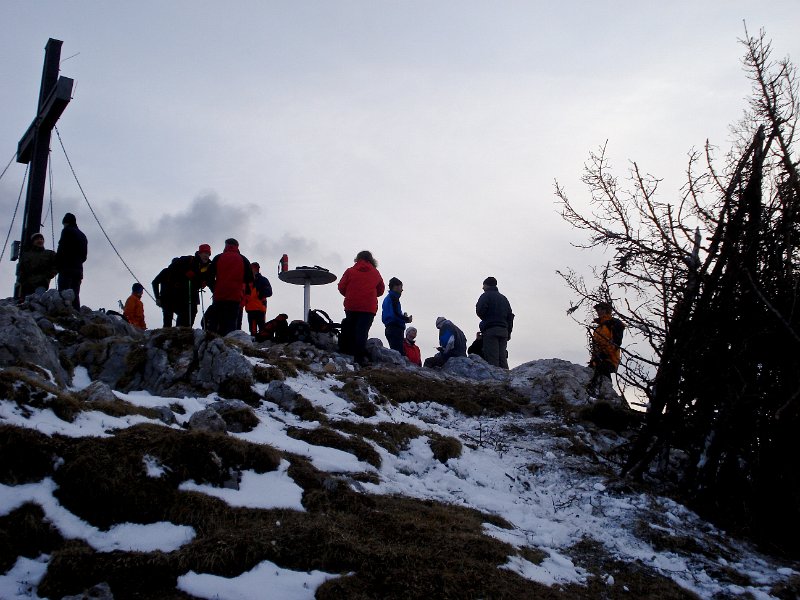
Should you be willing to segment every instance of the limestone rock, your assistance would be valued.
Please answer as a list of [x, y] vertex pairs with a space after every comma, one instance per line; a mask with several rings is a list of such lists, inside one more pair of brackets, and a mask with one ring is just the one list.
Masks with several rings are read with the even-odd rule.
[[0, 366], [24, 365], [29, 364], [36, 365], [49, 371], [56, 383], [64, 386], [69, 378], [60, 363], [56, 344], [47, 337], [37, 323], [30, 311], [22, 310], [10, 303], [1, 303], [0, 308]]
[[505, 381], [509, 377], [508, 372], [504, 369], [490, 365], [481, 357], [473, 354], [466, 357], [457, 357], [449, 359], [442, 368], [441, 371], [448, 374], [455, 375], [469, 379], [481, 381]]
[[[527, 396], [533, 404], [567, 404], [573, 406], [582, 406], [590, 402], [586, 387], [592, 377], [593, 369], [561, 359], [554, 358], [537, 360], [522, 364], [511, 370], [509, 383], [513, 388]], [[609, 385], [603, 388], [603, 399], [614, 405], [627, 407], [627, 402], [622, 398]]]
[[398, 352], [389, 348], [384, 347], [382, 341], [377, 338], [371, 338], [367, 340], [366, 348], [369, 359], [374, 363], [378, 363], [391, 364], [399, 366], [405, 366], [409, 365], [408, 361]]
[[282, 381], [274, 380], [269, 383], [264, 395], [266, 400], [273, 402], [286, 411], [291, 412], [298, 408], [300, 401], [300, 397], [298, 393], [293, 390]]
[[212, 408], [207, 408], [203, 410], [195, 412], [190, 418], [188, 422], [189, 429], [198, 431], [219, 432], [225, 432], [227, 428], [225, 420]]
[[115, 402], [118, 400], [109, 385], [102, 381], [94, 381], [88, 386], [79, 392], [78, 396], [90, 403], [95, 402]]

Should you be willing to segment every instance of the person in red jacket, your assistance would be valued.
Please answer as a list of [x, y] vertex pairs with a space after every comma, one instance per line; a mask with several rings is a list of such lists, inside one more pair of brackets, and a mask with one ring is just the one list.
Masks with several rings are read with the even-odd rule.
[[225, 241], [225, 247], [223, 252], [214, 258], [209, 269], [211, 278], [214, 282], [213, 297], [213, 311], [217, 334], [224, 335], [236, 329], [237, 319], [244, 295], [249, 293], [254, 280], [250, 262], [247, 258], [240, 254], [238, 241], [232, 237]]
[[411, 363], [421, 367], [422, 365], [420, 348], [416, 344], [415, 340], [417, 336], [417, 329], [413, 326], [407, 328], [403, 342], [403, 350], [406, 357]]
[[362, 365], [366, 364], [366, 345], [368, 334], [378, 308], [378, 298], [384, 294], [385, 286], [381, 275], [377, 269], [377, 262], [370, 251], [364, 250], [357, 254], [354, 265], [346, 270], [338, 284], [338, 289], [344, 297], [344, 307], [346, 316], [342, 323], [342, 329], [339, 338], [339, 348], [341, 352], [353, 355], [356, 362]]

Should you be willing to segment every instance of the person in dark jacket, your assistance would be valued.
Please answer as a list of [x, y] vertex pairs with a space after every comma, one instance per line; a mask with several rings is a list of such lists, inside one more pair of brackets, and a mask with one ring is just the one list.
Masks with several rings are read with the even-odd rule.
[[483, 359], [483, 345], [482, 332], [478, 331], [476, 334], [476, 338], [469, 347], [466, 354], [474, 354], [479, 356]]
[[503, 368], [508, 370], [507, 351], [507, 343], [511, 336], [514, 316], [508, 299], [498, 291], [497, 280], [493, 277], [487, 277], [483, 283], [483, 293], [479, 298], [476, 304], [476, 315], [481, 319], [480, 326], [483, 342], [483, 357], [489, 364]]
[[152, 287], [154, 294], [155, 304], [161, 308], [163, 317], [163, 327], [166, 328], [172, 327], [174, 310], [173, 309], [173, 298], [174, 294], [173, 290], [172, 273], [169, 267], [164, 267], [152, 281]]
[[235, 238], [230, 238], [225, 241], [225, 247], [222, 253], [214, 257], [210, 269], [210, 275], [214, 281], [213, 296], [213, 310], [217, 333], [223, 336], [236, 329], [237, 319], [244, 295], [250, 293], [250, 287], [254, 282], [253, 274], [249, 260], [239, 253], [239, 242]]
[[357, 254], [354, 260], [355, 264], [345, 271], [338, 284], [338, 288], [344, 299], [345, 318], [342, 322], [342, 327], [339, 339], [339, 347], [341, 352], [353, 355], [356, 362], [362, 365], [366, 364], [366, 344], [370, 328], [377, 310], [377, 298], [384, 294], [385, 286], [382, 277], [377, 268], [377, 262], [370, 251], [364, 250]]
[[403, 291], [403, 283], [397, 277], [392, 277], [389, 282], [389, 291], [383, 301], [382, 306], [382, 321], [385, 326], [385, 334], [390, 348], [397, 351], [403, 356], [403, 341], [406, 324], [412, 322], [412, 317], [403, 312], [399, 301]]
[[252, 336], [256, 336], [261, 328], [265, 325], [265, 319], [267, 308], [267, 298], [272, 296], [272, 287], [268, 279], [260, 273], [260, 264], [254, 261], [251, 265], [254, 278], [254, 284], [252, 287], [251, 292], [246, 299], [245, 307], [248, 317], [249, 332]]
[[80, 300], [79, 296], [83, 275], [83, 265], [87, 258], [88, 246], [87, 238], [82, 231], [78, 228], [75, 215], [67, 212], [62, 219], [63, 228], [56, 252], [57, 256], [58, 277], [57, 284], [59, 291], [70, 289], [74, 291], [73, 305], [78, 311], [80, 308]]
[[450, 358], [459, 357], [466, 357], [466, 338], [462, 330], [450, 321], [441, 316], [436, 319], [436, 326], [439, 331], [439, 352], [434, 356], [426, 359], [424, 363], [425, 367], [441, 368]]
[[40, 233], [34, 233], [31, 237], [31, 245], [30, 249], [23, 251], [18, 261], [17, 272], [20, 298], [24, 298], [39, 289], [47, 290], [52, 279], [57, 273], [57, 257], [55, 251], [45, 249], [45, 237]]

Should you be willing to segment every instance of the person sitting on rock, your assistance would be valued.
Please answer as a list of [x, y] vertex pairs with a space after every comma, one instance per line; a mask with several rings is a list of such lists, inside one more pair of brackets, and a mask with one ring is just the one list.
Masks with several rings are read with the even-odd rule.
[[45, 249], [45, 237], [40, 233], [34, 233], [31, 237], [31, 248], [22, 252], [17, 267], [17, 272], [20, 298], [24, 298], [39, 289], [47, 290], [53, 277], [57, 274], [57, 254], [52, 250]]
[[467, 350], [468, 355], [474, 354], [479, 356], [483, 359], [483, 343], [482, 332], [478, 331], [476, 334], [476, 339], [472, 343]]
[[406, 329], [405, 336], [403, 342], [403, 353], [410, 362], [418, 366], [422, 366], [420, 349], [416, 344], [415, 340], [417, 336], [417, 329], [412, 326]]
[[126, 301], [124, 306], [123, 313], [124, 318], [132, 325], [142, 330], [146, 329], [143, 304], [141, 300], [144, 289], [140, 283], [137, 282], [132, 285], [132, 292]]
[[436, 319], [436, 326], [439, 331], [439, 352], [432, 357], [426, 359], [424, 365], [426, 367], [441, 368], [450, 358], [459, 357], [466, 357], [466, 338], [462, 330], [450, 321], [441, 316]]

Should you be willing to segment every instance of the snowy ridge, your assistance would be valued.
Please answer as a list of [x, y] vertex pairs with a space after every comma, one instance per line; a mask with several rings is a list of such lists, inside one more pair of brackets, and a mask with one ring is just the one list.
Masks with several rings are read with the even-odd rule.
[[[776, 586], [799, 576], [795, 566], [774, 561], [729, 538], [675, 501], [632, 489], [614, 476], [613, 464], [601, 457], [623, 440], [612, 432], [577, 424], [566, 426], [558, 414], [467, 417], [450, 407], [432, 402], [379, 403], [373, 416], [360, 416], [340, 393], [341, 381], [334, 376], [300, 372], [284, 382], [326, 414], [332, 429], [339, 422], [373, 425], [386, 422], [415, 426], [424, 432], [395, 455], [377, 443], [369, 442], [380, 457], [379, 468], [340, 449], [305, 442], [288, 434], [291, 427], [310, 431], [320, 426], [265, 400], [252, 410], [259, 423], [249, 431], [227, 435], [308, 459], [312, 465], [362, 494], [409, 497], [472, 508], [501, 519], [512, 527], [485, 522], [484, 533], [517, 549], [536, 549], [537, 556], [512, 555], [498, 567], [545, 586], [584, 585], [598, 577], [608, 589], [609, 597], [625, 597], [626, 587], [617, 584], [612, 573], [591, 571], [570, 553], [583, 542], [597, 544], [616, 561], [637, 564], [667, 578], [701, 598], [744, 597], [771, 599]], [[121, 524], [103, 532], [61, 507], [54, 495], [56, 486], [49, 478], [34, 484], [0, 486], [0, 518], [28, 501], [43, 507], [47, 519], [67, 539], [82, 539], [99, 551], [128, 550], [169, 552], [193, 540], [193, 530], [170, 523]], [[200, 598], [263, 598], [263, 589], [280, 590], [277, 598], [312, 598], [322, 583], [348, 574], [318, 571], [300, 572], [264, 561], [232, 578], [188, 570], [178, 578], [177, 588]], [[208, 494], [234, 507], [281, 508], [304, 512], [303, 489], [288, 473], [289, 462], [283, 458], [277, 470], [264, 473], [243, 469], [232, 489], [188, 480], [179, 485], [185, 493]], [[95, 410], [84, 410], [71, 423], [58, 418], [51, 409], [26, 406], [4, 398], [0, 402], [0, 423], [73, 438], [109, 436], [142, 422], [168, 427], [157, 420], [143, 416], [113, 417]], [[0, 579], [0, 598], [38, 598], [36, 588], [47, 570], [49, 555], [22, 557]], [[181, 431], [192, 416], [220, 399], [214, 393], [205, 398], [161, 398], [144, 392], [114, 393], [120, 402], [146, 409], [169, 404], [176, 409], [174, 430]], [[460, 456], [437, 461], [428, 441], [435, 433], [457, 439], [462, 445]], [[667, 538], [697, 540], [691, 552], [655, 547], [651, 541]], [[152, 478], [164, 477], [168, 469], [152, 456], [143, 457], [142, 468]], [[79, 391], [91, 382], [84, 369], [77, 368], [72, 390]], [[719, 574], [736, 572], [746, 584], [733, 583]], [[257, 382], [254, 390], [262, 395], [268, 385]], [[252, 362], [270, 366], [263, 358]]]

